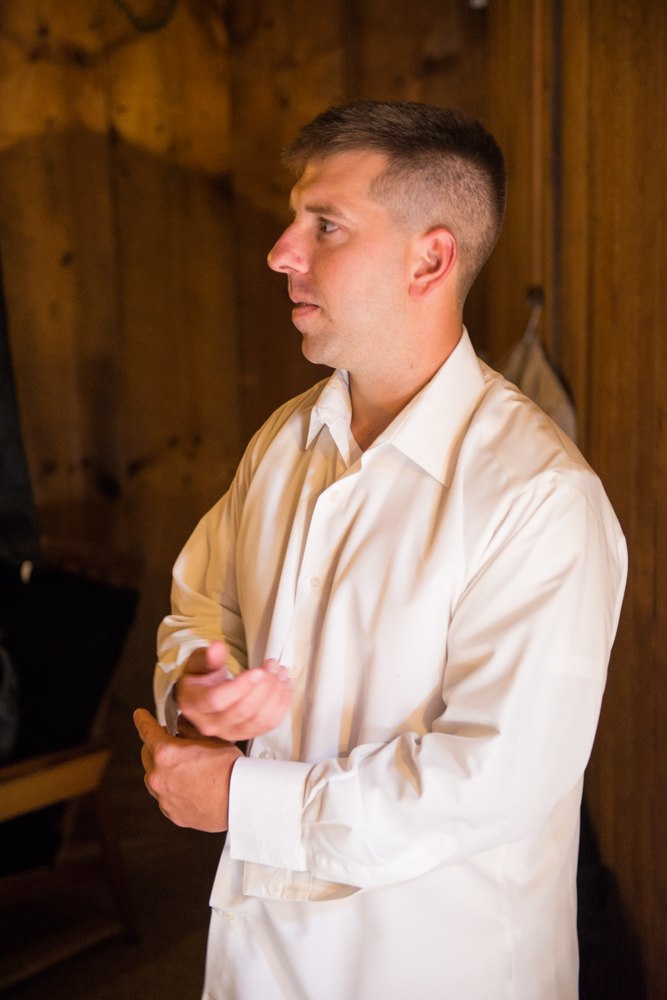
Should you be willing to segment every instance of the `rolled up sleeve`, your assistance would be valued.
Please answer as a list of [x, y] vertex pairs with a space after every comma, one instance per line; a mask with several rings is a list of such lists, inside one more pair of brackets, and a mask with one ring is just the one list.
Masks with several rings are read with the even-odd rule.
[[154, 693], [158, 718], [161, 724], [165, 724], [165, 703], [169, 693], [183, 672], [186, 660], [194, 650], [220, 640], [224, 641], [228, 649], [227, 668], [234, 677], [247, 667], [247, 655], [244, 629], [237, 596], [235, 562], [239, 510], [242, 503], [238, 474], [229, 491], [198, 524], [179, 556], [174, 566], [171, 596], [172, 613], [163, 620], [158, 631], [158, 658], [154, 678]]

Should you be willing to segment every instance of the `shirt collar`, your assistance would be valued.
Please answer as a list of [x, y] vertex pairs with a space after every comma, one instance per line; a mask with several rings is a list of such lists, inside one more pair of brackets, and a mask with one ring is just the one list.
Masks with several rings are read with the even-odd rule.
[[311, 412], [307, 444], [308, 448], [323, 426], [327, 426], [336, 445], [347, 466], [352, 465], [353, 454], [359, 451], [358, 446], [353, 440], [350, 428], [352, 414], [348, 372], [339, 368], [329, 379]]
[[462, 335], [455, 349], [429, 382], [397, 417], [374, 444], [389, 441], [447, 488], [451, 484], [461, 439], [482, 392], [485, 381], [465, 326]]
[[[460, 340], [452, 353], [423, 389], [417, 394], [373, 444], [368, 451], [388, 442], [400, 450], [446, 487], [450, 485], [461, 438], [484, 387], [484, 378], [465, 326]], [[349, 465], [349, 447], [351, 412], [348, 373], [338, 369], [326, 385], [311, 413], [307, 447], [311, 443], [324, 424], [328, 426], [339, 450]]]

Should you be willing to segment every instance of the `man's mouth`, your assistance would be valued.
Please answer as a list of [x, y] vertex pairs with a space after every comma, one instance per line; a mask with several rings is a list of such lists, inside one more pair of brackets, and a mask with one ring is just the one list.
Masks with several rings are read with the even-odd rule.
[[302, 316], [307, 314], [315, 310], [319, 309], [319, 306], [311, 302], [304, 300], [299, 300], [295, 302], [292, 310], [292, 314]]

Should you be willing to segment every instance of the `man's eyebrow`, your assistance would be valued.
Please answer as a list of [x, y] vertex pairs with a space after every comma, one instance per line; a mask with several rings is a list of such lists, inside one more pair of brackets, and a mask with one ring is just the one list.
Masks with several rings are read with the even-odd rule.
[[341, 218], [347, 218], [345, 211], [330, 203], [329, 204], [313, 205], [309, 205], [305, 206], [305, 210], [310, 213], [319, 215], [334, 216]]
[[[331, 203], [325, 204], [316, 204], [304, 206], [304, 210], [311, 214], [347, 219], [348, 215], [342, 209]], [[296, 215], [296, 211], [291, 203], [289, 207], [292, 214]]]

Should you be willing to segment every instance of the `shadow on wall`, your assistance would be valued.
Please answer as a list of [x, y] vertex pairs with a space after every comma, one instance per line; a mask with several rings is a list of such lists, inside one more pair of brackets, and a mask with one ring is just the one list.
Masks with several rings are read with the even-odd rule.
[[581, 833], [577, 879], [578, 903], [578, 931], [580, 951], [580, 1000], [647, 1000], [644, 969], [638, 934], [622, 902], [616, 878], [602, 863], [594, 830], [584, 801], [581, 818]]

